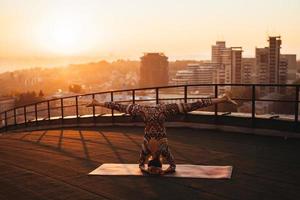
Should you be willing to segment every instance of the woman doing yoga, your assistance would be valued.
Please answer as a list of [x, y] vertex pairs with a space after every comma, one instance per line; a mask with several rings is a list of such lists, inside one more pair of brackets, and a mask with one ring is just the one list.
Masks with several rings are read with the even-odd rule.
[[[142, 144], [139, 161], [139, 166], [142, 171], [151, 173], [152, 174], [159, 174], [170, 173], [175, 172], [176, 165], [172, 154], [169, 147], [166, 133], [166, 129], [164, 124], [167, 118], [177, 114], [190, 112], [202, 108], [221, 103], [231, 103], [236, 105], [237, 103], [230, 98], [230, 95], [226, 94], [219, 98], [200, 99], [195, 102], [191, 103], [177, 103], [150, 105], [128, 104], [127, 105], [114, 102], [109, 102], [101, 103], [94, 99], [91, 103], [86, 106], [90, 107], [95, 106], [100, 106], [112, 109], [134, 116], [140, 115], [145, 123], [144, 136], [144, 140]], [[169, 166], [166, 170], [162, 170], [162, 165], [161, 160], [163, 157], [169, 165]], [[148, 164], [148, 168], [145, 168], [145, 163], [149, 157], [151, 158]]]

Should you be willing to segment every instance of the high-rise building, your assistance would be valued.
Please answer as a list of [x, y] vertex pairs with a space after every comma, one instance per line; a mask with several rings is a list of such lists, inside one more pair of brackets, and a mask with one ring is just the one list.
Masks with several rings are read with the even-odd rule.
[[[226, 83], [232, 83], [232, 58], [231, 60], [232, 53], [230, 48], [227, 48], [221, 51], [221, 63], [218, 63], [223, 67], [219, 68], [220, 72], [220, 84], [221, 82]], [[225, 80], [222, 80], [223, 79]]]
[[241, 82], [245, 84], [250, 84], [254, 82], [255, 78], [255, 70], [256, 62], [255, 58], [243, 58], [242, 61], [242, 67], [241, 72], [242, 76], [241, 78]]
[[[227, 48], [226, 45], [225, 41], [218, 41], [215, 43], [217, 44], [212, 46], [212, 54], [211, 61], [212, 65], [216, 66], [217, 71], [216, 74], [216, 83], [223, 84], [237, 83], [241, 83], [242, 79], [242, 48], [240, 47], [233, 47]], [[221, 91], [225, 89], [226, 88], [220, 87]]]
[[216, 67], [216, 83], [222, 84], [226, 83], [226, 78], [228, 79], [225, 74], [226, 69], [225, 68], [224, 58], [226, 58], [224, 55], [226, 51], [227, 50], [225, 41], [218, 41], [217, 40], [216, 45], [212, 45], [212, 54], [211, 60], [212, 64]]
[[231, 47], [231, 83], [242, 83], [242, 47]]
[[[280, 58], [278, 73], [278, 84], [286, 84], [287, 82], [287, 81], [288, 73], [287, 75], [288, 69], [288, 60], [285, 58]], [[286, 92], [286, 87], [281, 87], [277, 88], [277, 90], [278, 91], [282, 94], [285, 94]]]
[[[267, 84], [286, 84], [287, 82], [288, 61], [288, 57], [282, 57], [280, 53], [281, 44], [281, 40], [280, 36], [276, 36], [272, 37], [269, 37], [269, 47], [261, 48], [256, 48], [256, 77], [257, 75], [256, 83]], [[280, 90], [279, 87], [270, 87], [266, 90], [262, 87], [261, 93], [262, 91], [264, 95], [264, 92], [275, 92]]]
[[167, 57], [162, 53], [145, 53], [143, 57], [141, 57], [140, 76], [140, 87], [141, 87], [163, 86], [168, 85], [169, 77], [168, 73], [169, 69], [168, 62], [168, 57]]
[[[206, 64], [202, 63], [204, 64], [188, 64], [187, 68], [184, 70], [178, 70], [175, 76], [172, 80], [172, 84], [178, 85], [191, 84], [210, 84], [214, 83], [215, 72], [215, 68], [210, 64]], [[202, 94], [212, 94], [214, 88], [211, 86], [200, 86], [198, 87], [192, 87], [193, 91]]]
[[226, 49], [226, 45], [225, 41], [218, 41], [217, 40], [216, 45], [212, 45], [212, 57], [211, 59], [212, 63], [222, 63], [222, 52]]
[[281, 40], [280, 36], [276, 36], [274, 37], [269, 37], [269, 76], [269, 83], [272, 84], [278, 84], [279, 82], [279, 75], [280, 57]]
[[297, 67], [297, 63], [296, 54], [281, 54], [280, 57], [281, 64], [282, 62], [286, 62], [287, 66], [287, 83], [293, 83], [296, 79]]
[[256, 80], [255, 82], [259, 84], [264, 84], [268, 83], [269, 77], [269, 56], [268, 57], [269, 52], [269, 48], [267, 47], [263, 48], [256, 48], [255, 50], [256, 68]]
[[[256, 48], [255, 51], [255, 55], [256, 65], [255, 72], [256, 78], [255, 83], [260, 84], [267, 84], [269, 79], [269, 55], [269, 48], [267, 47], [263, 48]], [[267, 92], [267, 88], [265, 87], [260, 87], [256, 89], [259, 91], [259, 95], [265, 95]]]

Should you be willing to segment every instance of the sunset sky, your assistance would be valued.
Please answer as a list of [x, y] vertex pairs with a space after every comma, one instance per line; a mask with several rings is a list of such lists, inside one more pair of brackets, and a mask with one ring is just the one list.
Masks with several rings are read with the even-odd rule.
[[77, 57], [89, 59], [111, 59], [123, 58], [138, 59], [143, 52], [154, 51], [165, 52], [171, 60], [184, 58], [205, 59], [210, 59], [211, 46], [217, 40], [225, 40], [229, 46], [243, 46], [245, 56], [253, 56], [255, 47], [267, 46], [267, 35], [281, 35], [283, 42], [282, 53], [295, 53], [300, 58], [300, 0], [185, 0], [132, 0], [128, 1], [122, 0], [0, 0], [0, 66], [6, 59], [13, 63], [21, 58]]

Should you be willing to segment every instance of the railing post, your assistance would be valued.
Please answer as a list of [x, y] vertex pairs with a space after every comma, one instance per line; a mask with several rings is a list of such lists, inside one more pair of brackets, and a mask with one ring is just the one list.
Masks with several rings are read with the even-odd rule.
[[185, 85], [184, 88], [184, 103], [187, 103], [187, 95], [188, 97], [187, 90], [188, 92], [187, 87], [189, 86]]
[[298, 120], [299, 110], [299, 85], [297, 85], [295, 89], [296, 89], [295, 100], [295, 122], [297, 125]]
[[63, 123], [64, 115], [64, 111], [63, 98], [59, 99], [61, 100], [61, 117]]
[[5, 113], [5, 128], [6, 132], [8, 129], [7, 125], [8, 127], [7, 118], [7, 112], [5, 111], [4, 115]]
[[[93, 117], [95, 120], [95, 106], [93, 106]], [[95, 94], [92, 94], [92, 98], [94, 101], [95, 98]]]
[[38, 123], [38, 119], [37, 106], [37, 102], [35, 105], [35, 119], [37, 125]]
[[49, 122], [51, 119], [50, 106], [50, 102], [48, 99], [47, 104], [48, 118]]
[[27, 113], [26, 106], [24, 106], [24, 118], [25, 126], [27, 126]]
[[155, 89], [156, 93], [156, 104], [159, 104], [159, 88], [157, 88]]
[[132, 90], [132, 103], [135, 104], [135, 90]]
[[16, 108], [14, 108], [14, 124], [16, 127], [17, 123], [17, 119], [16, 112]]
[[[112, 122], [114, 122], [114, 109], [111, 109], [111, 114]], [[113, 90], [111, 93], [111, 102], [113, 102], [114, 101]]]
[[[214, 114], [216, 118], [218, 115], [218, 106], [216, 103], [214, 106]], [[215, 85], [215, 96], [213, 97], [218, 98], [218, 85]]]
[[78, 103], [78, 96], [76, 96], [75, 99], [76, 113], [76, 117], [78, 120], [79, 116]]
[[253, 128], [255, 125], [255, 115], [256, 107], [255, 109], [256, 105], [255, 107], [256, 99], [255, 85], [252, 85], [252, 116], [251, 114], [252, 120], [252, 124]]

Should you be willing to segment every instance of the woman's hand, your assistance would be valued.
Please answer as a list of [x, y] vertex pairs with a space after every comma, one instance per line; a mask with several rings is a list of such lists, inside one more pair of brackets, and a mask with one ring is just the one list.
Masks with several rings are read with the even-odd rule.
[[232, 94], [231, 93], [227, 91], [228, 92], [224, 92], [226, 93], [220, 98], [222, 98], [228, 103], [234, 104], [236, 106], [239, 104], [235, 101], [231, 99]]
[[91, 103], [87, 104], [86, 107], [100, 106], [101, 106], [105, 105], [103, 103], [99, 103], [96, 99], [93, 99]]
[[169, 166], [166, 170], [162, 170], [161, 175], [174, 173], [175, 172], [175, 168], [171, 166]]
[[142, 172], [149, 173], [149, 172], [144, 165], [140, 165], [139, 167]]

